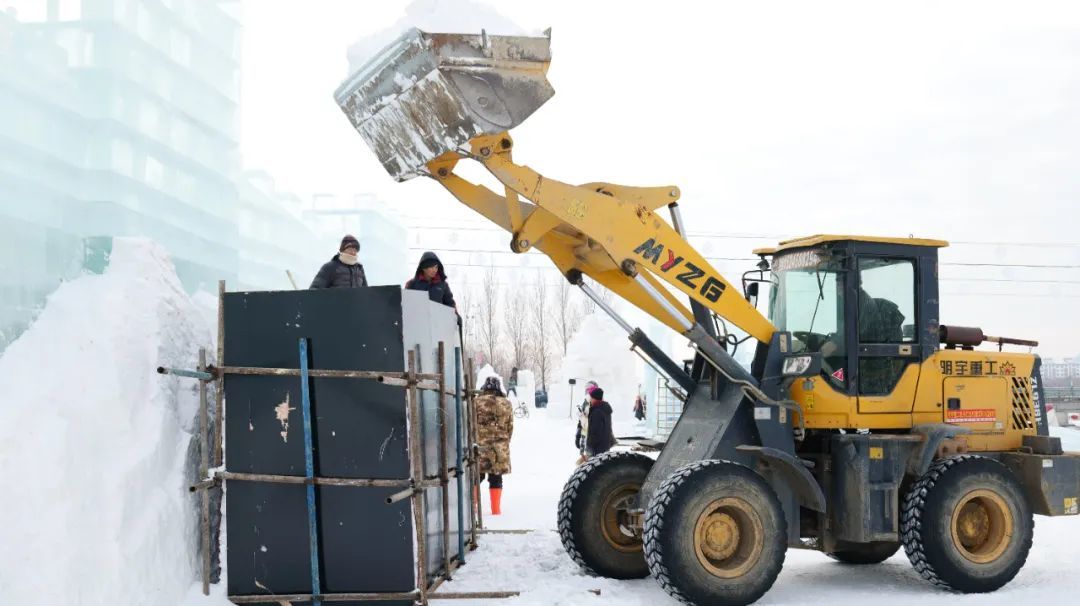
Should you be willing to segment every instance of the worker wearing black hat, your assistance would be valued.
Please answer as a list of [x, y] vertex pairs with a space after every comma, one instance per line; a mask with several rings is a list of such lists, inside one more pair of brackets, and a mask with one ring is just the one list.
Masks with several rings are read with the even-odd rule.
[[337, 254], [329, 261], [323, 265], [311, 283], [310, 289], [334, 288], [351, 288], [368, 286], [363, 266], [358, 259], [359, 243], [357, 239], [351, 235], [346, 235], [342, 240]]
[[414, 277], [405, 284], [405, 289], [427, 291], [431, 301], [439, 303], [456, 309], [456, 304], [451, 290], [447, 282], [447, 277], [441, 262], [434, 252], [428, 251], [423, 253], [417, 267]]

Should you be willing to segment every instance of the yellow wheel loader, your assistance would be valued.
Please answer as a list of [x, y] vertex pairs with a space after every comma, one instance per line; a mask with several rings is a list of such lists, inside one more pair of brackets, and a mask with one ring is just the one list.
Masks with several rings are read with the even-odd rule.
[[[655, 460], [642, 454], [618, 452], [593, 457], [568, 479], [559, 506], [559, 531], [568, 554], [590, 573], [616, 578], [654, 577], [669, 594], [691, 605], [750, 604], [774, 584], [788, 548], [816, 549], [845, 564], [875, 565], [903, 548], [917, 571], [936, 586], [961, 592], [992, 592], [1009, 582], [1023, 566], [1032, 542], [1033, 517], [1080, 514], [1080, 454], [1062, 452], [1059, 439], [1049, 436], [1036, 354], [1003, 352], [1005, 345], [1033, 347], [1035, 342], [987, 336], [981, 330], [945, 324], [939, 314], [938, 253], [946, 241], [819, 234], [756, 251], [762, 260], [735, 285], [719, 273], [686, 239], [675, 186], [634, 187], [602, 182], [566, 184], [513, 161], [514, 141], [508, 133], [555, 94], [546, 76], [550, 58], [550, 37], [432, 34], [413, 29], [402, 35], [337, 90], [334, 98], [393, 178], [401, 180], [423, 175], [441, 184], [457, 199], [509, 232], [512, 251], [540, 250], [628, 333], [632, 348], [666, 376], [685, 403], [683, 414]], [[588, 276], [687, 338], [697, 353], [690, 368], [676, 363], [593, 293], [582, 277]], [[463, 160], [479, 162], [504, 186], [495, 192], [462, 178], [454, 168]], [[740, 328], [755, 349], [750, 370], [735, 362], [731, 351], [741, 343], [729, 329]], [[768, 317], [758, 311], [756, 299], [760, 282], [768, 284]]]

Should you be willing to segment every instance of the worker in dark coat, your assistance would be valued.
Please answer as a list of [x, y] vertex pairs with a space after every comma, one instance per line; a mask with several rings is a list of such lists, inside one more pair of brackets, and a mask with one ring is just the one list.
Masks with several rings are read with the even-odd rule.
[[577, 406], [578, 420], [575, 437], [575, 445], [579, 452], [580, 456], [576, 463], [579, 465], [583, 464], [587, 459], [586, 450], [586, 440], [588, 428], [588, 415], [590, 404], [590, 393], [599, 386], [595, 381], [589, 380], [585, 386], [585, 399]]
[[586, 454], [590, 457], [609, 451], [614, 445], [615, 441], [612, 425], [612, 408], [607, 402], [603, 400], [604, 394], [603, 390], [597, 386], [589, 395], [590, 403], [586, 441]]
[[429, 296], [430, 300], [456, 309], [456, 304], [451, 290], [447, 282], [447, 277], [441, 262], [434, 252], [428, 251], [422, 255], [413, 279], [409, 280], [405, 285], [405, 289], [427, 291]]
[[357, 239], [351, 235], [347, 235], [342, 239], [338, 254], [322, 266], [310, 285], [310, 289], [341, 288], [352, 288], [368, 286], [363, 266], [358, 259], [359, 243]]

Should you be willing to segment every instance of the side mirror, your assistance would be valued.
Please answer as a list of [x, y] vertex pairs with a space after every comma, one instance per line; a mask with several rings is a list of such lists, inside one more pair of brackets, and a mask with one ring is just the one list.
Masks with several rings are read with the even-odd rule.
[[759, 293], [759, 282], [752, 282], [747, 285], [745, 294], [745, 298], [750, 302], [756, 307]]
[[570, 378], [568, 382], [571, 386], [576, 384], [576, 379], [572, 378]]

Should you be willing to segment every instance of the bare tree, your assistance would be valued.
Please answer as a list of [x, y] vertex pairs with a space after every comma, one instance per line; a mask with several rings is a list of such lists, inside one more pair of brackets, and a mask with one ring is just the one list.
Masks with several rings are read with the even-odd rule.
[[511, 365], [518, 368], [523, 368], [527, 366], [531, 349], [530, 320], [526, 307], [527, 303], [527, 296], [521, 288], [515, 287], [507, 299], [503, 316], [505, 333], [508, 341], [508, 349]]
[[547, 373], [551, 364], [551, 341], [550, 328], [553, 322], [551, 315], [552, 310], [549, 299], [547, 285], [542, 275], [538, 271], [532, 291], [531, 319], [533, 336], [532, 345], [532, 357], [539, 372], [541, 389], [547, 390]]
[[470, 283], [467, 277], [463, 274], [461, 279], [455, 279], [454, 292], [457, 313], [464, 319], [467, 319], [471, 314], [474, 298]]
[[480, 322], [479, 306], [476, 304], [479, 299], [476, 285], [468, 280], [461, 280], [455, 288], [455, 296], [457, 303], [457, 310], [463, 321], [463, 360], [472, 360], [478, 364], [484, 358], [485, 346], [478, 330]]
[[566, 354], [569, 341], [577, 331], [583, 317], [583, 307], [575, 302], [571, 295], [573, 287], [567, 280], [561, 280], [558, 288], [555, 293], [555, 308], [553, 316], [554, 326], [558, 340], [562, 347], [562, 356]]
[[481, 284], [479, 300], [476, 305], [476, 317], [481, 351], [485, 357], [485, 362], [494, 365], [496, 361], [496, 355], [501, 337], [501, 325], [498, 314], [499, 304], [499, 290], [495, 267], [490, 266], [485, 273]]

